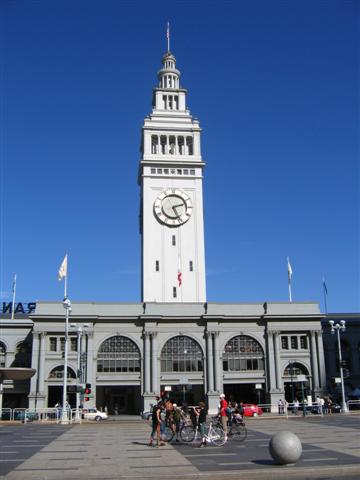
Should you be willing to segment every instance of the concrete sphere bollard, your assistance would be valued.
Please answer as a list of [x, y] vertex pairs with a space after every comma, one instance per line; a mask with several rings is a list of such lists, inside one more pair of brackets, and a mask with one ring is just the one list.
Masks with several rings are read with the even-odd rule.
[[298, 461], [301, 456], [302, 452], [302, 446], [299, 438], [293, 433], [289, 431], [280, 431], [274, 435], [270, 440], [269, 445], [269, 450], [272, 457], [277, 464], [283, 465], [290, 464], [294, 464]]

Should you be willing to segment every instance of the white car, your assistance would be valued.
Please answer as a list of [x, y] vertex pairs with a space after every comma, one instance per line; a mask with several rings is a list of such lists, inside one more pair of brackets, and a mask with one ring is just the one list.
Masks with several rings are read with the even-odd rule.
[[88, 409], [83, 409], [82, 412], [82, 418], [88, 420], [94, 420], [98, 422], [104, 420], [108, 419], [108, 415], [104, 412], [97, 410], [97, 408], [90, 408]]

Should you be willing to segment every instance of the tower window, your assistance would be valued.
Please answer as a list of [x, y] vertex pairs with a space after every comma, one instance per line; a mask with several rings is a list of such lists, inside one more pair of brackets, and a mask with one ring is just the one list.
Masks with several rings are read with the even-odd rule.
[[158, 174], [162, 174], [162, 169], [160, 168], [158, 168], [157, 171]]
[[151, 168], [151, 174], [156, 174], [156, 169], [155, 168]]
[[184, 154], [184, 137], [180, 136], [179, 138], [178, 136], [178, 144], [179, 154], [182, 155]]
[[177, 173], [178, 175], [182, 175], [182, 169], [177, 169]]
[[175, 246], [176, 244], [176, 236], [174, 235], [172, 235], [172, 245]]
[[158, 273], [159, 269], [159, 262], [160, 261], [156, 260], [155, 265], [155, 271], [157, 271]]
[[192, 137], [186, 137], [186, 141], [188, 153], [188, 155], [193, 155], [193, 141]]
[[178, 96], [176, 96], [174, 97], [175, 105], [175, 109], [178, 110], [179, 108], [179, 101]]
[[189, 261], [189, 269], [192, 273], [193, 269], [193, 261]]
[[163, 95], [163, 99], [164, 109], [167, 109], [167, 96], [165, 95]]
[[169, 169], [164, 169], [164, 174], [168, 174], [167, 175], [169, 174]]
[[165, 136], [161, 136], [161, 153], [164, 154], [166, 153], [166, 151], [167, 137]]
[[190, 175], [195, 175], [195, 170], [194, 169], [190, 169]]
[[189, 173], [188, 169], [184, 169], [183, 172], [184, 175], [188, 175]]
[[154, 134], [151, 138], [151, 148], [152, 154], [157, 154], [158, 152], [158, 137], [155, 135]]
[[291, 336], [291, 349], [298, 349], [298, 337], [296, 336]]
[[175, 287], [173, 287], [173, 298], [177, 298], [177, 288]]

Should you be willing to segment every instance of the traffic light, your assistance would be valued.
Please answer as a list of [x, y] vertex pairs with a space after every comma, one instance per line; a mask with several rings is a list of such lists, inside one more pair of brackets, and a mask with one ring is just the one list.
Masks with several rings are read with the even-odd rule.
[[89, 401], [90, 397], [91, 395], [92, 397], [91, 390], [91, 384], [89, 383], [87, 383], [85, 387], [85, 391], [84, 396], [85, 394], [84, 401]]

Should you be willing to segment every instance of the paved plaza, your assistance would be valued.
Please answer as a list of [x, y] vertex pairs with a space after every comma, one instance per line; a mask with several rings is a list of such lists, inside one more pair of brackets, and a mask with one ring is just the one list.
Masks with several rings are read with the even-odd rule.
[[[208, 446], [203, 449], [194, 448], [190, 445], [173, 443], [159, 448], [147, 447], [150, 430], [148, 422], [130, 418], [98, 424], [90, 423], [75, 426], [27, 424], [13, 425], [2, 423], [0, 427], [0, 478], [5, 480], [110, 479], [172, 478], [187, 479], [201, 478], [208, 479], [269, 479], [296, 478], [301, 479], [360, 478], [360, 415], [334, 415], [327, 417], [313, 417], [285, 419], [248, 419], [248, 436], [245, 443], [229, 442], [223, 447]], [[289, 430], [297, 434], [302, 442], [303, 454], [296, 466], [275, 466], [268, 452], [269, 440], [273, 434], [282, 430]]]

